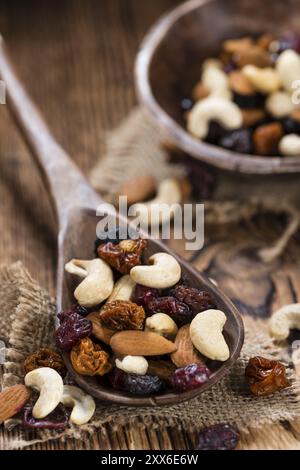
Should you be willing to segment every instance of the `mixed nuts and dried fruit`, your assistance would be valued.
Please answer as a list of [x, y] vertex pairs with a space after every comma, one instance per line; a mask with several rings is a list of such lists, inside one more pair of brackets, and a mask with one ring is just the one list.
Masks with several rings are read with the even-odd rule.
[[207, 142], [235, 152], [264, 156], [293, 156], [300, 155], [300, 114], [298, 85], [300, 78], [300, 35], [290, 33], [277, 38], [270, 34], [264, 34], [256, 39], [249, 37], [224, 40], [218, 57], [206, 59], [203, 63], [200, 81], [194, 86], [190, 103], [190, 109], [183, 108], [188, 131], [197, 138]]

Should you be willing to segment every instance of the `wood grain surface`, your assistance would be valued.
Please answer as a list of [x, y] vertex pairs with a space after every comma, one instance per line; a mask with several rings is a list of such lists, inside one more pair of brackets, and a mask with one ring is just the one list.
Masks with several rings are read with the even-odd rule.
[[[179, 2], [172, 0], [154, 0], [150, 2], [137, 0], [55, 0], [51, 2], [2, 0], [0, 4], [0, 31], [5, 38], [18, 73], [47, 120], [56, 137], [86, 174], [104, 151], [105, 133], [116, 125], [135, 103], [132, 68], [139, 42], [152, 23], [161, 13]], [[40, 283], [54, 294], [56, 254], [56, 223], [49, 199], [39, 175], [4, 105], [0, 105], [0, 254], [2, 264], [20, 259]], [[283, 261], [277, 262], [265, 269], [253, 255], [253, 246], [272, 243], [282, 227], [282, 221], [267, 217], [261, 217], [248, 224], [228, 228], [210, 227], [206, 233], [206, 249], [191, 256], [194, 265], [216, 279], [224, 290], [235, 300], [241, 309], [258, 316], [267, 316], [274, 307], [290, 301], [300, 300], [300, 271], [297, 265], [300, 249], [300, 239], [294, 236]], [[196, 435], [172, 429], [165, 431], [147, 429], [141, 432], [133, 427], [127, 427], [112, 433], [108, 428], [106, 433], [80, 441], [69, 440], [65, 443], [57, 442], [32, 446], [35, 449], [195, 449]], [[300, 423], [280, 423], [259, 431], [251, 431], [242, 437], [240, 447], [246, 449], [267, 448], [300, 449]], [[170, 244], [187, 259], [192, 255], [183, 251], [183, 244], [177, 241]], [[10, 436], [0, 431], [0, 449], [5, 449]]]

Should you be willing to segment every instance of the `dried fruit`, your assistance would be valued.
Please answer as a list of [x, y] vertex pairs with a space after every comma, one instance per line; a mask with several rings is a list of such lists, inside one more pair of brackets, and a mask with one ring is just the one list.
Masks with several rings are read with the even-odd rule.
[[254, 131], [253, 136], [253, 140], [255, 151], [258, 155], [274, 155], [278, 154], [278, 145], [280, 140], [283, 135], [283, 128], [281, 124], [277, 122], [272, 123], [260, 126]]
[[176, 366], [172, 363], [168, 361], [164, 360], [149, 360], [148, 363], [148, 369], [147, 371], [148, 375], [152, 375], [157, 376], [161, 379], [165, 381], [167, 381], [168, 377], [176, 370]]
[[23, 427], [42, 429], [53, 429], [58, 430], [66, 428], [69, 422], [69, 417], [68, 413], [63, 405], [59, 404], [53, 412], [49, 414], [46, 418], [41, 419], [37, 419], [33, 417], [32, 412], [32, 407], [29, 406], [25, 407], [24, 412], [22, 423]]
[[100, 311], [99, 319], [104, 326], [112, 330], [131, 330], [129, 329], [138, 330], [143, 329], [144, 322], [145, 318], [145, 313], [143, 307], [139, 306], [135, 303], [130, 301], [116, 300], [111, 302], [106, 303]]
[[134, 302], [143, 307], [147, 308], [149, 302], [154, 299], [160, 296], [160, 291], [157, 289], [148, 287], [140, 285], [141, 284], [136, 284], [135, 289], [133, 294], [133, 298]]
[[213, 144], [217, 144], [220, 139], [224, 136], [225, 136], [227, 131], [216, 121], [210, 121], [209, 126], [208, 133], [205, 139], [206, 142]]
[[299, 35], [295, 33], [290, 32], [281, 36], [277, 41], [273, 41], [270, 45], [270, 49], [272, 53], [280, 54], [286, 50], [291, 49], [299, 53], [300, 53], [300, 37]]
[[135, 395], [148, 395], [156, 393], [164, 388], [164, 383], [159, 377], [151, 375], [141, 375], [129, 374], [119, 369], [115, 368], [109, 375], [109, 380], [113, 388], [131, 393]]
[[300, 122], [294, 118], [292, 112], [292, 116], [286, 118], [282, 120], [282, 126], [283, 124], [284, 132], [287, 134], [300, 134]]
[[87, 318], [92, 322], [92, 334], [98, 339], [106, 344], [110, 345], [110, 340], [114, 333], [116, 332], [113, 330], [111, 330], [103, 326], [100, 319], [100, 312], [98, 311], [96, 312], [90, 313]]
[[50, 348], [42, 348], [37, 351], [26, 358], [24, 362], [24, 369], [26, 373], [38, 368], [43, 367], [49, 367], [56, 370], [62, 377], [65, 377], [67, 370], [62, 358], [61, 355], [56, 352]]
[[161, 297], [151, 300], [148, 304], [148, 311], [153, 314], [158, 312], [165, 313], [171, 317], [176, 322], [177, 326], [181, 326], [185, 324], [190, 323], [194, 315], [186, 304], [180, 301], [176, 298], [172, 296], [164, 296], [166, 297]]
[[110, 242], [99, 245], [97, 249], [98, 256], [104, 260], [114, 268], [120, 272], [124, 274], [128, 274], [133, 267], [141, 264], [141, 257], [143, 252], [147, 245], [147, 240], [143, 239], [139, 239], [137, 240], [123, 240], [117, 244]]
[[291, 382], [287, 379], [286, 374], [285, 366], [279, 362], [274, 360], [270, 360], [262, 357], [257, 356], [250, 359], [245, 371], [245, 378], [250, 387], [251, 392], [255, 395], [260, 396], [265, 396], [290, 386]]
[[111, 339], [110, 345], [112, 349], [116, 354], [138, 356], [157, 356], [169, 354], [176, 350], [175, 344], [157, 333], [150, 332], [129, 330], [130, 331], [122, 331], [114, 335]]
[[233, 426], [229, 424], [222, 423], [210, 426], [204, 428], [200, 431], [198, 439], [197, 450], [234, 450], [239, 442], [240, 437], [237, 429]]
[[251, 133], [249, 129], [240, 129], [227, 134], [227, 136], [220, 140], [219, 145], [224, 148], [237, 152], [251, 154], [253, 150], [252, 137]]
[[16, 414], [21, 411], [21, 410], [25, 404], [29, 399], [31, 394], [30, 390], [26, 387], [21, 384], [10, 387], [6, 389], [0, 393], [0, 425], [6, 420], [12, 417]]
[[234, 93], [233, 100], [241, 109], [241, 110], [246, 109], [250, 109], [263, 108], [265, 103], [265, 96], [259, 93], [255, 93], [250, 95]]
[[202, 386], [208, 380], [211, 373], [209, 369], [204, 365], [194, 364], [190, 364], [185, 367], [177, 369], [170, 375], [169, 380], [170, 385], [178, 391], [183, 392], [195, 389]]
[[97, 238], [94, 243], [94, 251], [96, 256], [98, 256], [98, 247], [104, 243], [109, 243], [117, 244], [122, 240], [130, 238], [128, 235], [128, 229], [125, 225], [124, 227], [120, 227], [122, 228], [117, 227], [106, 232], [101, 233]]
[[186, 304], [192, 311], [192, 312], [196, 314], [202, 311], [216, 308], [216, 305], [210, 294], [208, 292], [195, 288], [184, 285], [179, 285], [174, 288], [172, 293], [174, 297], [175, 297], [180, 301]]
[[81, 339], [88, 336], [92, 333], [92, 324], [90, 320], [81, 316], [74, 312], [69, 313], [68, 311], [66, 312], [62, 312], [57, 315], [60, 321], [60, 325], [57, 329], [55, 333], [56, 343], [58, 347], [65, 350], [69, 350]]
[[246, 109], [242, 110], [243, 120], [243, 126], [246, 127], [250, 127], [257, 124], [262, 121], [266, 118], [266, 113], [263, 109], [257, 108], [258, 109], [253, 108], [255, 109]]
[[70, 358], [74, 369], [79, 374], [88, 376], [101, 375], [101, 376], [110, 371], [111, 367], [112, 367], [109, 361], [109, 354], [101, 348], [101, 346], [92, 342], [91, 338], [84, 338], [75, 346], [73, 348], [70, 354]]
[[170, 356], [173, 363], [179, 368], [184, 367], [190, 364], [194, 363], [203, 365], [205, 362], [203, 358], [194, 347], [192, 342], [190, 336], [189, 330], [190, 326], [189, 324], [183, 326], [179, 329], [175, 340], [175, 344], [178, 350], [174, 352]]

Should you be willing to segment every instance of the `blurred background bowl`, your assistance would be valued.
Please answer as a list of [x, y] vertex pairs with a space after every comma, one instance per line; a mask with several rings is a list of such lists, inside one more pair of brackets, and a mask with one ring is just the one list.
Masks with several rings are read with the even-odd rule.
[[182, 4], [160, 19], [151, 30], [143, 42], [137, 57], [135, 73], [138, 96], [141, 103], [149, 114], [165, 133], [167, 139], [179, 149], [198, 160], [222, 169], [248, 174], [264, 175], [300, 172], [300, 157], [273, 157], [253, 156], [230, 151], [200, 141], [190, 135], [185, 129], [181, 104], [182, 100], [190, 96], [192, 88], [200, 77], [201, 63], [205, 58], [217, 56], [223, 40], [246, 35], [256, 36], [266, 32], [272, 33], [276, 36], [282, 33], [300, 31], [300, 15], [299, 0], [192, 0]]

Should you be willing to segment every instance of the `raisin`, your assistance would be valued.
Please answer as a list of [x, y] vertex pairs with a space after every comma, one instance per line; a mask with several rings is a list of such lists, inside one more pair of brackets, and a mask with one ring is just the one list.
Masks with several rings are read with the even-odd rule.
[[186, 304], [192, 311], [192, 312], [196, 314], [205, 310], [212, 309], [216, 309], [216, 304], [209, 293], [205, 291], [202, 291], [196, 288], [190, 287], [183, 285], [179, 285], [174, 288], [173, 294], [178, 300]]
[[22, 425], [29, 428], [50, 429], [56, 429], [54, 430], [65, 429], [67, 426], [69, 421], [69, 417], [68, 413], [63, 405], [59, 404], [54, 411], [49, 414], [48, 416], [43, 419], [37, 419], [33, 417], [32, 412], [32, 407], [28, 406], [25, 407], [23, 416]]
[[151, 300], [148, 304], [148, 312], [153, 314], [156, 313], [164, 313], [169, 315], [175, 322], [178, 326], [182, 326], [185, 324], [190, 323], [194, 315], [186, 304], [171, 296], [164, 296], [166, 297], [161, 297]]
[[92, 324], [90, 320], [81, 316], [74, 312], [69, 313], [68, 311], [66, 312], [62, 312], [57, 315], [60, 321], [60, 325], [57, 329], [55, 333], [56, 343], [58, 347], [64, 350], [69, 350], [81, 339], [88, 336], [92, 333]]
[[209, 128], [208, 133], [205, 139], [206, 142], [213, 144], [218, 144], [219, 140], [225, 135], [226, 135], [226, 130], [217, 122], [212, 120], [209, 124]]
[[224, 148], [232, 151], [249, 154], [253, 153], [252, 137], [250, 129], [239, 129], [234, 131], [233, 131], [227, 135], [227, 136], [220, 140], [219, 144]]
[[92, 342], [91, 338], [83, 338], [77, 345], [73, 347], [71, 352], [70, 357], [74, 370], [81, 375], [92, 376], [98, 375], [102, 376], [111, 370], [111, 365], [109, 361], [109, 354], [103, 350], [101, 346]]
[[259, 108], [263, 108], [265, 103], [265, 96], [259, 93], [249, 94], [242, 94], [234, 92], [233, 95], [233, 100], [240, 108], [245, 109]]
[[147, 395], [155, 393], [161, 391], [164, 387], [164, 383], [158, 376], [148, 375], [142, 375], [130, 374], [123, 371], [117, 368], [115, 368], [109, 375], [109, 380], [113, 388], [125, 391], [135, 395]]
[[139, 306], [135, 303], [130, 301], [117, 300], [106, 303], [100, 312], [99, 318], [102, 324], [106, 327], [113, 330], [131, 330], [129, 329], [139, 330], [143, 329], [144, 322], [145, 318], [145, 313], [143, 307]]
[[169, 380], [170, 385], [178, 391], [183, 392], [195, 389], [202, 386], [208, 380], [211, 373], [209, 369], [204, 365], [194, 364], [190, 364], [182, 368], [177, 369], [169, 376]]
[[290, 381], [286, 377], [286, 373], [285, 366], [276, 360], [271, 360], [258, 356], [257, 356], [250, 359], [245, 371], [245, 378], [250, 387], [251, 392], [255, 395], [260, 396], [265, 396], [290, 386]]
[[284, 129], [285, 134], [300, 134], [300, 123], [291, 117], [288, 117], [282, 120], [282, 124]]
[[133, 267], [141, 264], [141, 257], [143, 252], [147, 245], [147, 240], [143, 239], [136, 240], [123, 240], [116, 244], [110, 242], [99, 245], [97, 249], [98, 256], [109, 264], [118, 271], [124, 274], [128, 274]]
[[233, 426], [229, 424], [224, 423], [220, 423], [215, 425], [209, 426], [202, 429], [199, 434], [198, 439], [197, 450], [234, 450], [239, 442], [240, 436], [237, 429]]
[[137, 304], [146, 308], [147, 308], [149, 302], [154, 299], [160, 296], [160, 291], [157, 289], [148, 287], [140, 285], [141, 284], [136, 284], [133, 295], [133, 299]]
[[63, 377], [65, 377], [67, 370], [62, 358], [59, 354], [50, 348], [42, 348], [37, 351], [26, 358], [24, 362], [24, 369], [26, 374], [31, 371], [41, 367], [49, 367], [55, 370]]

